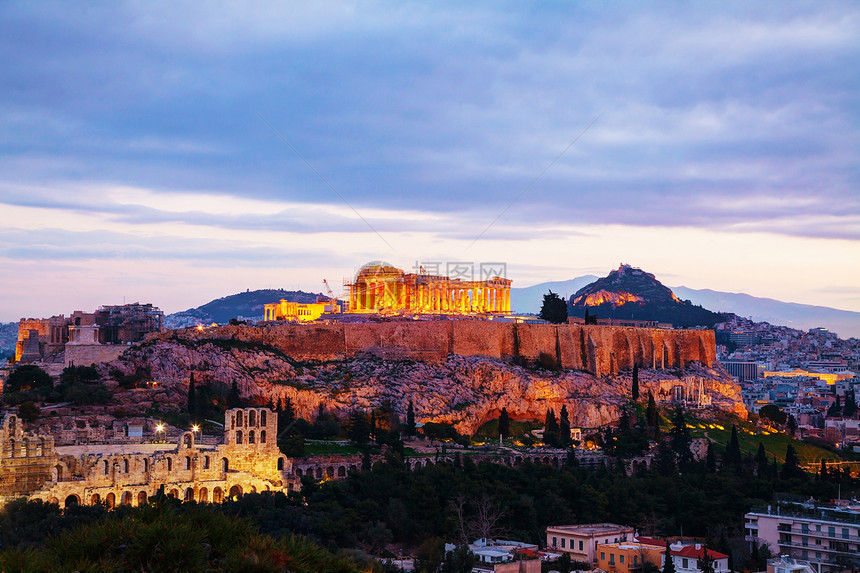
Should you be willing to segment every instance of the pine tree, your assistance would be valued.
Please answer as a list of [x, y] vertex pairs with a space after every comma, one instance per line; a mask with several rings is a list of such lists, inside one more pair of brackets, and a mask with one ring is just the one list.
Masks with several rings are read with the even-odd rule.
[[672, 421], [673, 425], [671, 432], [671, 442], [672, 448], [677, 455], [679, 470], [684, 472], [692, 460], [692, 453], [690, 449], [691, 441], [684, 413], [680, 406], [677, 407]]
[[543, 295], [542, 306], [539, 313], [540, 318], [549, 322], [558, 324], [565, 323], [568, 317], [567, 308], [567, 303], [557, 294], [549, 290], [547, 295]]
[[632, 394], [632, 398], [634, 402], [638, 401], [639, 395], [639, 371], [638, 364], [634, 364], [632, 376], [632, 389], [631, 387]]
[[191, 372], [189, 382], [189, 387], [187, 401], [187, 408], [189, 413], [192, 418], [194, 418], [196, 414], [196, 402], [197, 402], [195, 381], [193, 372]]
[[563, 405], [560, 411], [559, 420], [559, 427], [558, 432], [560, 440], [562, 446], [568, 446], [570, 443], [570, 424], [568, 411], [565, 404]]
[[670, 545], [667, 539], [664, 555], [664, 562], [663, 567], [661, 573], [676, 573], [676, 571], [672, 557]]
[[407, 434], [410, 436], [416, 436], [416, 427], [414, 409], [412, 400], [410, 400], [408, 404], [407, 417]]
[[500, 414], [498, 425], [499, 433], [503, 439], [507, 439], [510, 435], [510, 422], [509, 415], [507, 411], [506, 407], [503, 407]]
[[705, 546], [703, 549], [703, 554], [702, 558], [698, 559], [698, 569], [703, 573], [714, 573], [714, 560], [713, 556], [709, 554], [707, 549]]

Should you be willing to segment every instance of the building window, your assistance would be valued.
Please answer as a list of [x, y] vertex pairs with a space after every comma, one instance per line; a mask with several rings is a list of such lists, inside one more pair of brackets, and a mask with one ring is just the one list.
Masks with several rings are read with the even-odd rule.
[[682, 558], [682, 568], [687, 569], [689, 568], [688, 561], [688, 559], [686, 558]]
[[553, 547], [557, 547], [557, 539], [554, 535], [552, 538], [552, 545]]
[[566, 542], [566, 538], [562, 538], [560, 539], [561, 543], [561, 548], [564, 549], [565, 547]]
[[619, 558], [619, 560], [620, 564], [624, 564], [625, 559], [624, 555], [620, 555]]
[[842, 536], [844, 539], [848, 539], [849, 537], [849, 530], [846, 528], [842, 528]]
[[808, 524], [804, 523], [802, 524], [801, 525], [801, 532], [805, 534], [809, 532], [809, 529]]
[[829, 526], [828, 529], [828, 536], [833, 537], [835, 537], [835, 527], [833, 526]]
[[579, 540], [579, 551], [583, 551], [583, 540]]
[[600, 554], [600, 559], [601, 561], [605, 561], [605, 554], [606, 553], [602, 552]]
[[614, 553], [610, 553], [610, 557], [609, 562], [610, 565], [614, 565], [615, 563], [615, 555]]

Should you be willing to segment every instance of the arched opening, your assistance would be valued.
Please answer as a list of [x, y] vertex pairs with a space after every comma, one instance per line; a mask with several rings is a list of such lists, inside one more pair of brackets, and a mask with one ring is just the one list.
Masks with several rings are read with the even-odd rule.
[[167, 472], [172, 471], [172, 458], [168, 457], [167, 459], [166, 457]]
[[144, 457], [142, 467], [143, 465], [143, 472], [145, 472], [145, 473], [149, 471], [149, 462], [148, 458], [145, 458]]
[[128, 459], [123, 459], [122, 466], [123, 470], [123, 473], [129, 473], [129, 464]]
[[74, 494], [67, 496], [64, 502], [64, 506], [67, 507], [80, 504], [80, 498], [76, 495]]
[[321, 467], [317, 467], [315, 472], [316, 476], [316, 478], [321, 479], [323, 475], [323, 471]]
[[40, 457], [44, 455], [44, 450], [45, 442], [44, 438], [40, 438], [39, 441], [36, 446], [36, 456]]
[[295, 475], [298, 477], [302, 477], [303, 473], [302, 469], [298, 468], [295, 471]]
[[121, 498], [121, 505], [131, 505], [132, 499], [132, 493], [128, 491], [126, 491], [122, 493]]
[[14, 458], [16, 455], [16, 442], [14, 439], [10, 440], [10, 457]]
[[235, 501], [239, 499], [242, 495], [242, 489], [239, 485], [235, 485], [230, 488], [228, 496], [231, 500]]
[[243, 433], [241, 430], [237, 430], [239, 431], [236, 431], [236, 444], [242, 444], [243, 442]]
[[53, 497], [49, 499], [48, 502], [50, 504], [58, 505], [59, 504], [59, 500], [55, 497]]
[[108, 475], [109, 473], [109, 461], [107, 460], [103, 460], [102, 464], [103, 466], [103, 473], [104, 475]]
[[266, 430], [261, 430], [260, 433], [260, 443], [266, 443]]
[[185, 470], [190, 470], [191, 468], [191, 457], [189, 456], [185, 456]]
[[248, 417], [249, 421], [249, 426], [256, 426], [256, 410], [251, 410]]
[[179, 499], [179, 490], [175, 488], [174, 488], [170, 490], [168, 495], [171, 497]]
[[266, 426], [267, 424], [267, 411], [265, 410], [261, 410], [260, 413], [260, 425], [262, 426]]
[[188, 487], [190, 488], [186, 488], [184, 495], [184, 501], [193, 501], [194, 499], [194, 493], [193, 488]]
[[142, 506], [146, 504], [147, 503], [147, 499], [148, 497], [146, 492], [141, 490], [138, 494], [137, 499], [137, 504], [138, 506]]
[[255, 442], [255, 432], [254, 430], [250, 430], [248, 436], [248, 443], [250, 444], [254, 444]]
[[224, 457], [223, 459], [222, 457], [222, 471], [224, 472], [228, 472], [229, 470], [229, 462], [228, 458]]
[[213, 491], [213, 502], [215, 503], [219, 503], [223, 502], [223, 490], [219, 487], [215, 487]]
[[250, 489], [250, 493], [257, 493], [256, 487], [253, 485], [251, 485]]
[[338, 477], [345, 477], [346, 475], [346, 468], [343, 466], [339, 466], [337, 472]]
[[208, 501], [208, 489], [205, 487], [201, 487], [198, 493], [198, 502], [203, 503], [209, 502]]
[[59, 464], [54, 467], [56, 481], [59, 482], [63, 480], [63, 467]]
[[279, 471], [283, 471], [284, 467], [284, 459], [282, 458], [278, 458], [277, 463], [277, 470]]
[[236, 412], [236, 425], [240, 427], [244, 425], [243, 422], [243, 412], [240, 410]]
[[183, 439], [183, 443], [185, 448], [188, 449], [192, 448], [193, 444], [193, 436], [189, 433], [185, 433]]
[[110, 509], [114, 508], [116, 504], [115, 499], [115, 494], [113, 493], [109, 493], [105, 498], [105, 505]]
[[93, 505], [98, 505], [102, 502], [101, 501], [99, 494], [93, 494], [91, 497], [90, 504]]
[[210, 467], [210, 460], [209, 456], [204, 456], [203, 465], [203, 469], [209, 469]]

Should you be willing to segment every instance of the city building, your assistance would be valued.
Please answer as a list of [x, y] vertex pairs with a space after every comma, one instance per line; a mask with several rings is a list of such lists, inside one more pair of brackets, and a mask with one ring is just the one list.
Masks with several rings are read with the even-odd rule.
[[572, 561], [578, 561], [591, 564], [597, 561], [597, 545], [622, 542], [632, 538], [635, 532], [633, 527], [626, 526], [609, 523], [598, 523], [594, 524], [568, 525], [551, 526], [546, 528], [546, 545], [548, 549], [568, 553]]
[[[538, 546], [517, 541], [488, 539], [481, 538], [468, 545], [470, 551], [475, 557], [475, 563], [472, 570], [473, 573], [541, 573], [541, 562], [538, 556]], [[452, 544], [445, 544], [445, 551], [452, 551], [457, 547]]]
[[775, 507], [769, 506], [763, 510], [753, 510], [745, 515], [746, 541], [767, 545], [773, 553], [809, 562], [818, 573], [826, 573], [857, 568], [860, 564], [860, 507], [843, 507], [806, 504], [783, 504]]
[[264, 321], [284, 320], [298, 322], [309, 322], [318, 319], [325, 314], [335, 314], [340, 313], [341, 309], [340, 303], [336, 301], [331, 301], [311, 303], [300, 303], [287, 301], [286, 299], [281, 299], [278, 303], [264, 304]]
[[755, 361], [731, 360], [719, 360], [720, 363], [727, 372], [739, 381], [753, 381], [764, 376], [764, 367]]
[[475, 280], [469, 280], [429, 274], [421, 268], [418, 273], [409, 273], [383, 262], [374, 262], [363, 265], [354, 281], [344, 283], [349, 290], [348, 313], [391, 313], [464, 314], [510, 314], [510, 280], [496, 276]]
[[597, 568], [612, 573], [635, 573], [641, 571], [645, 563], [649, 563], [655, 566], [660, 566], [662, 547], [632, 541], [604, 544], [597, 543]]

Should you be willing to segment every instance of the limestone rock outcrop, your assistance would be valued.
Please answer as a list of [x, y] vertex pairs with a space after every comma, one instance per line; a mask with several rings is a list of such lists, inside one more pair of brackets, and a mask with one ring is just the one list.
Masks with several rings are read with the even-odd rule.
[[[630, 396], [631, 374], [628, 370], [615, 376], [596, 376], [588, 372], [573, 370], [554, 371], [516, 365], [495, 358], [452, 355], [443, 361], [386, 360], [372, 355], [324, 362], [299, 362], [271, 347], [255, 345], [241, 341], [168, 339], [155, 341], [129, 350], [120, 359], [102, 367], [104, 372], [123, 373], [145, 372], [156, 384], [147, 389], [117, 391], [117, 398], [130, 412], [154, 404], [183, 406], [191, 372], [197, 384], [225, 390], [235, 381], [242, 397], [262, 405], [291, 400], [298, 416], [313, 419], [320, 405], [343, 416], [353, 409], [368, 409], [388, 401], [404, 418], [408, 402], [412, 400], [418, 421], [442, 421], [452, 423], [462, 432], [470, 433], [505, 407], [513, 417], [543, 419], [550, 407], [557, 412], [566, 404], [574, 425], [590, 429], [616, 420]], [[683, 370], [640, 369], [640, 392], [644, 397], [650, 390], [659, 401], [684, 399], [739, 413], [743, 410], [739, 388], [724, 372], [693, 363]]]

